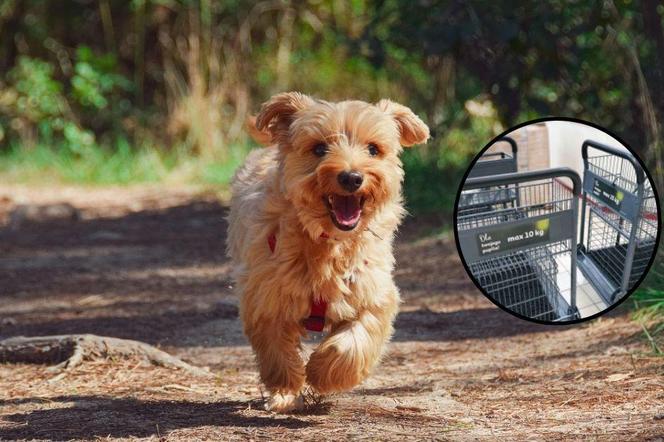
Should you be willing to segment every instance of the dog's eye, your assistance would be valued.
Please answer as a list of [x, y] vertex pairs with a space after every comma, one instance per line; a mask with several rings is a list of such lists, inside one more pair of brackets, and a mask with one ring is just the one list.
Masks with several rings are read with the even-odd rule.
[[379, 150], [377, 146], [373, 143], [370, 143], [368, 146], [368, 151], [371, 157], [372, 156], [376, 156], [379, 154]]
[[313, 151], [313, 152], [316, 156], [321, 157], [325, 156], [328, 150], [328, 148], [326, 144], [322, 143], [319, 143], [314, 146]]

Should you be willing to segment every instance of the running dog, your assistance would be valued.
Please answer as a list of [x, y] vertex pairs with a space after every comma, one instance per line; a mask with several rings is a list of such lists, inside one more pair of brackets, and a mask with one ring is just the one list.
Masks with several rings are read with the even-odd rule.
[[[395, 262], [392, 251], [393, 236], [405, 213], [401, 191], [404, 174], [399, 156], [403, 147], [423, 143], [429, 138], [429, 129], [409, 108], [386, 99], [373, 104], [360, 101], [326, 102], [295, 92], [277, 94], [264, 104], [250, 127], [253, 137], [269, 146], [253, 151], [233, 178], [227, 251], [234, 263], [234, 273], [241, 300], [240, 311], [245, 333], [255, 351], [260, 377], [270, 394], [266, 409], [278, 412], [290, 412], [303, 406], [302, 392], [306, 384], [321, 395], [350, 389], [364, 380], [376, 365], [392, 333], [400, 299], [392, 274]], [[306, 362], [302, 359], [300, 341], [308, 330], [329, 332]]]

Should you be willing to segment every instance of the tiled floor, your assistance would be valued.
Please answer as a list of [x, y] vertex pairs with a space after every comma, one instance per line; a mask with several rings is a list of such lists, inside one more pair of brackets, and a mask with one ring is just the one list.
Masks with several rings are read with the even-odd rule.
[[[577, 268], [577, 287], [576, 292], [577, 306], [582, 318], [590, 316], [602, 311], [608, 307], [600, 296], [590, 284], [583, 275], [581, 271]], [[556, 256], [556, 261], [558, 265], [557, 282], [563, 296], [569, 304], [570, 303], [571, 293], [570, 286], [571, 288], [570, 259], [569, 254], [565, 254]]]

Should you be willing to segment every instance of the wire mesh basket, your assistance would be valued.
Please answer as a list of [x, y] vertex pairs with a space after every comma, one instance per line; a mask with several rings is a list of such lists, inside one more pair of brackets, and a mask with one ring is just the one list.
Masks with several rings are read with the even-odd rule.
[[[498, 304], [522, 316], [543, 321], [565, 321], [578, 318], [579, 314], [576, 305], [576, 261], [578, 209], [578, 196], [581, 190], [581, 180], [575, 172], [565, 167], [540, 171], [504, 174], [467, 180], [459, 198], [460, 203], [464, 194], [473, 193], [478, 200], [490, 201], [498, 186], [507, 186], [519, 194], [509, 202], [488, 203], [479, 211], [471, 212], [463, 211], [457, 206], [456, 230], [463, 257], [476, 283]], [[566, 178], [572, 182], [571, 190], [563, 182]], [[565, 272], [560, 271], [560, 263], [565, 263]]]
[[581, 231], [579, 249], [579, 267], [589, 281], [609, 304], [614, 303], [634, 287], [644, 274], [655, 251], [659, 223], [656, 197], [651, 184], [637, 160], [629, 153], [588, 139], [582, 146], [584, 165], [584, 177]]
[[[518, 167], [517, 163], [518, 147], [514, 139], [505, 135], [495, 142], [507, 142], [511, 147], [511, 154], [504, 152], [494, 152], [484, 153], [477, 161], [470, 170], [467, 178], [471, 179], [500, 174], [511, 173], [517, 172]], [[495, 187], [487, 188], [485, 192], [475, 191], [471, 191], [464, 193], [459, 201], [458, 206], [459, 211], [466, 214], [479, 213], [483, 212], [486, 208], [497, 204], [506, 207], [514, 201], [519, 196], [515, 186], [497, 186]]]

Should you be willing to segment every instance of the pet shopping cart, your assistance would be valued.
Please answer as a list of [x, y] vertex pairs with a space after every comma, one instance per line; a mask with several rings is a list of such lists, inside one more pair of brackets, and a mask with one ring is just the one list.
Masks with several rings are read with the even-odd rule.
[[[505, 142], [511, 145], [511, 154], [504, 152], [498, 152], [484, 153], [476, 162], [470, 170], [467, 178], [471, 179], [501, 174], [517, 172], [518, 168], [517, 161], [518, 149], [517, 144], [513, 138], [505, 136], [497, 140], [494, 144], [501, 142]], [[485, 191], [466, 192], [462, 194], [458, 206], [458, 211], [465, 214], [476, 213], [480, 213], [492, 205], [501, 204], [506, 207], [519, 196], [515, 186], [499, 186], [487, 189], [482, 189]]]
[[584, 173], [581, 231], [578, 258], [579, 269], [609, 305], [621, 298], [636, 284], [644, 273], [655, 251], [658, 228], [657, 202], [651, 185], [638, 161], [628, 152], [587, 139], [582, 146]]
[[[457, 210], [457, 234], [464, 259], [474, 279], [494, 301], [508, 309], [523, 316], [543, 321], [565, 321], [580, 317], [576, 305], [576, 258], [578, 210], [578, 197], [581, 191], [581, 181], [577, 173], [567, 167], [544, 170], [504, 174], [466, 180], [461, 195], [467, 192], [482, 193], [491, 192], [498, 186], [510, 186], [517, 189], [518, 197], [505, 204], [488, 204], [482, 212], [464, 213]], [[559, 271], [559, 266], [567, 267], [566, 271]], [[564, 185], [567, 179], [572, 186]]]

